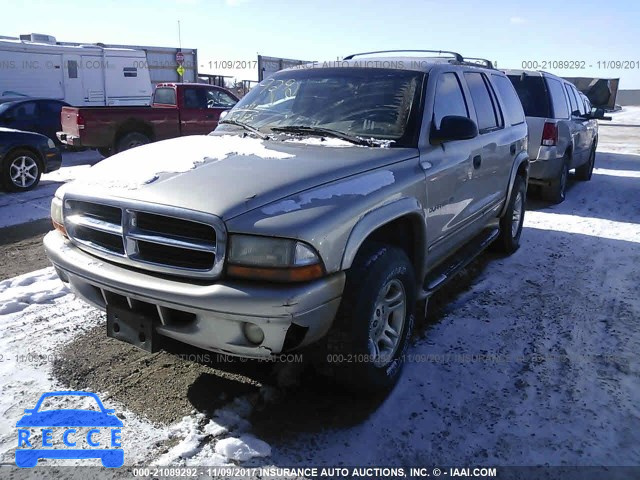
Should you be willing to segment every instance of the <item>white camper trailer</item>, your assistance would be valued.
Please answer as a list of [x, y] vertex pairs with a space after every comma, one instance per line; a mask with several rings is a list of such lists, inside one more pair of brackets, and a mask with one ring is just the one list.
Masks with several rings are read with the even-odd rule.
[[0, 37], [0, 98], [24, 96], [53, 98], [65, 101], [74, 106], [147, 105], [151, 102], [152, 89], [145, 51], [139, 50], [101, 47], [97, 45], [70, 46], [57, 44], [55, 38], [45, 35], [32, 34], [27, 39]]

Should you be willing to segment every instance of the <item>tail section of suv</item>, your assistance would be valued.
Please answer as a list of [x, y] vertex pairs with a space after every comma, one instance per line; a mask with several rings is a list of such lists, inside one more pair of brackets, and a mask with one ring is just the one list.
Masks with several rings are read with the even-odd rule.
[[262, 81], [233, 108], [212, 134], [163, 141], [122, 152], [104, 161], [81, 181], [66, 184], [51, 204], [55, 230], [45, 237], [45, 248], [59, 275], [80, 297], [107, 312], [107, 335], [150, 351], [160, 348], [164, 337], [215, 352], [253, 358], [268, 358], [313, 344], [329, 353], [320, 357], [345, 386], [372, 390], [389, 388], [397, 380], [412, 333], [416, 300], [424, 301], [489, 244], [509, 254], [518, 249], [523, 222], [528, 169], [527, 130], [523, 109], [512, 85], [502, 71], [465, 61], [458, 53], [448, 57], [349, 57], [336, 68], [330, 63], [283, 70]]
[[577, 178], [581, 180], [590, 180], [594, 165], [598, 134], [597, 118], [602, 118], [603, 111], [593, 111], [587, 98], [576, 89], [573, 84], [561, 78], [546, 72], [517, 70], [506, 70], [505, 72], [515, 88], [524, 108], [529, 131], [529, 154], [531, 162], [529, 183], [541, 185], [543, 197], [554, 204], [564, 201], [570, 169], [575, 169]]

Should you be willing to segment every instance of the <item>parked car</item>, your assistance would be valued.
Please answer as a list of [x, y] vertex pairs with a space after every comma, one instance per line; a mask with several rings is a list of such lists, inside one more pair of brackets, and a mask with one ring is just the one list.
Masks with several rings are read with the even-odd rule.
[[58, 133], [58, 138], [67, 145], [96, 148], [105, 156], [151, 142], [180, 136], [208, 134], [216, 128], [220, 114], [234, 106], [238, 99], [235, 95], [221, 87], [204, 84], [175, 84], [165, 83], [157, 85], [151, 107], [65, 107], [62, 111], [62, 131]]
[[0, 127], [0, 186], [9, 191], [26, 191], [35, 188], [39, 183], [42, 173], [49, 173], [60, 168], [62, 161], [61, 153], [52, 140], [44, 135]]
[[[320, 357], [347, 387], [368, 390], [389, 388], [397, 380], [412, 333], [416, 301], [424, 301], [489, 245], [509, 254], [518, 248], [523, 225], [528, 166], [527, 131], [523, 109], [512, 84], [502, 72], [466, 61], [457, 53], [440, 58], [348, 57], [339, 69], [320, 66], [279, 71], [248, 92], [211, 135], [173, 139], [126, 151], [96, 165], [84, 180], [65, 185], [52, 202], [52, 218], [57, 230], [44, 237], [45, 248], [61, 279], [86, 301], [107, 311], [108, 335], [154, 352], [164, 336], [215, 352], [253, 358], [268, 358], [313, 344], [329, 353]], [[95, 269], [96, 256], [104, 263]]]
[[0, 98], [0, 126], [4, 126], [8, 128], [39, 133], [46, 136], [59, 144], [56, 134], [61, 128], [61, 122], [60, 117], [62, 108], [70, 105], [65, 102], [53, 99], [39, 98], [22, 97], [18, 98]]
[[598, 124], [596, 119], [604, 119], [604, 111], [600, 109], [591, 109], [591, 105], [572, 83], [546, 72], [518, 70], [504, 70], [515, 88], [522, 103], [526, 116], [529, 132], [529, 155], [531, 159], [529, 183], [542, 186], [542, 194], [545, 199], [553, 203], [561, 203], [565, 198], [570, 169], [575, 169], [575, 175], [578, 180], [589, 181], [593, 171], [598, 140]]

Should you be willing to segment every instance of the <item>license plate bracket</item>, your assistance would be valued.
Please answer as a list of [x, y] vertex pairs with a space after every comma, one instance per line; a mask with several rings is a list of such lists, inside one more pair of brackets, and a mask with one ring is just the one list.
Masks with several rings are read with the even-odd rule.
[[154, 319], [148, 316], [130, 309], [117, 306], [107, 305], [107, 336], [133, 345], [145, 351], [153, 353], [158, 351], [158, 341], [154, 326]]

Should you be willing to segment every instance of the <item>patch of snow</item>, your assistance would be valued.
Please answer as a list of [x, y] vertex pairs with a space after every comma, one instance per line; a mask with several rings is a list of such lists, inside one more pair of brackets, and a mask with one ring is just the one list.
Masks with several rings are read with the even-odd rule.
[[207, 135], [174, 138], [145, 145], [119, 153], [97, 164], [77, 180], [85, 185], [97, 185], [104, 188], [114, 188], [135, 189], [155, 181], [163, 174], [170, 174], [186, 172], [205, 164], [224, 160], [232, 155], [254, 156], [266, 159], [281, 159], [293, 157], [294, 155], [268, 148], [261, 139], [231, 135], [212, 136]]
[[352, 178], [335, 182], [329, 185], [323, 186], [295, 195], [293, 199], [282, 200], [262, 208], [262, 212], [268, 215], [273, 215], [290, 212], [301, 209], [317, 200], [326, 200], [338, 197], [355, 195], [360, 196], [368, 195], [392, 184], [396, 180], [392, 171], [385, 170], [359, 175]]
[[308, 137], [304, 138], [299, 138], [289, 139], [285, 140], [285, 143], [294, 143], [301, 144], [318, 146], [335, 147], [352, 147], [357, 146], [352, 143], [338, 138], [312, 137]]
[[243, 435], [238, 438], [232, 437], [226, 438], [216, 443], [215, 452], [222, 456], [234, 461], [246, 461], [256, 457], [266, 457], [271, 455], [271, 447], [265, 442], [251, 435]]

